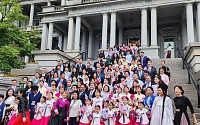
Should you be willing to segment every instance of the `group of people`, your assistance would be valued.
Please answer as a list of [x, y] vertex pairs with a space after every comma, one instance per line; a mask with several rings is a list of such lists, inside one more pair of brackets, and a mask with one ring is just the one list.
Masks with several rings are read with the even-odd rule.
[[[35, 73], [34, 79], [30, 80], [26, 77], [23, 78], [23, 84], [18, 88], [16, 80], [12, 80], [12, 86], [8, 88], [5, 98], [4, 95], [0, 94], [0, 124], [15, 125], [87, 125], [190, 125], [189, 118], [187, 112], [187, 107], [190, 108], [195, 125], [197, 122], [192, 105], [189, 99], [183, 95], [184, 91], [182, 87], [177, 85], [173, 88], [177, 96], [172, 100], [168, 94], [168, 86], [170, 83], [170, 69], [165, 65], [165, 61], [161, 61], [161, 66], [158, 70], [153, 66], [150, 58], [143, 52], [139, 53], [136, 45], [123, 46], [119, 45], [110, 50], [106, 58], [103, 49], [97, 58], [97, 61], [91, 64], [89, 58], [84, 64], [82, 59], [77, 59], [71, 70], [68, 63], [64, 64], [62, 59], [59, 62], [54, 71], [53, 69], [48, 76], [45, 68], [42, 69], [42, 73]], [[175, 111], [173, 111], [173, 100], [175, 105]]]

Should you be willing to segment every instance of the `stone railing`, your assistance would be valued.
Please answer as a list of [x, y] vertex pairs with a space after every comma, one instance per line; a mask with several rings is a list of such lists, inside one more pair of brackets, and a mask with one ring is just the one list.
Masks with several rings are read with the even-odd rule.
[[59, 11], [63, 11], [64, 9], [64, 8], [60, 6], [56, 6], [52, 5], [53, 6], [47, 6], [43, 7], [42, 13], [43, 12], [50, 12]]
[[28, 26], [24, 27], [20, 27], [20, 31], [26, 30], [24, 31], [30, 31], [37, 30], [42, 31], [42, 26]]
[[66, 5], [70, 6], [73, 5], [83, 4], [92, 3], [102, 2], [107, 1], [112, 1], [110, 0], [69, 0], [71, 1], [67, 1]]
[[85, 3], [93, 3], [106, 1], [112, 1], [110, 0], [82, 0], [83, 5]]

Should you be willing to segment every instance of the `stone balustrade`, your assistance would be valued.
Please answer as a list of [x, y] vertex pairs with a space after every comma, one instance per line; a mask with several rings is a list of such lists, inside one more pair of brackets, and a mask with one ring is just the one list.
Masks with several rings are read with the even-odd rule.
[[42, 12], [50, 12], [59, 11], [63, 11], [65, 9], [63, 7], [59, 6], [51, 5], [53, 6], [45, 6], [42, 8]]

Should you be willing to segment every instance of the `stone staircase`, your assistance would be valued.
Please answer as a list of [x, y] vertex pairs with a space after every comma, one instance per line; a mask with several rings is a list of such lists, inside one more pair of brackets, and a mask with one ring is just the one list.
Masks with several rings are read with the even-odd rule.
[[[166, 64], [170, 69], [171, 73], [171, 78], [169, 86], [169, 88], [168, 92], [170, 96], [172, 99], [172, 101], [175, 96], [176, 98], [176, 94], [174, 92], [174, 86], [177, 85], [181, 85], [183, 88], [185, 92], [184, 95], [189, 98], [194, 108], [195, 113], [198, 121], [200, 121], [200, 108], [197, 108], [197, 100], [198, 102], [197, 92], [193, 84], [188, 84], [188, 78], [187, 69], [183, 69], [182, 65], [183, 67], [182, 59], [178, 58], [174, 58], [176, 59], [156, 59], [152, 60], [153, 64], [157, 69], [158, 70], [160, 66], [161, 68], [160, 62], [163, 60], [165, 60]], [[192, 116], [188, 107], [188, 116], [189, 114], [191, 124], [193, 124], [193, 121]]]

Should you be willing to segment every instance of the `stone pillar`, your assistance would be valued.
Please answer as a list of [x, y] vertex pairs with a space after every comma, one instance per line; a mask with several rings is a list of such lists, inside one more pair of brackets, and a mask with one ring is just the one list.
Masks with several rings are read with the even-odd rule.
[[81, 46], [82, 44], [81, 48], [82, 52], [86, 52], [87, 48], [86, 50], [86, 31], [84, 29], [82, 36], [82, 42]]
[[69, 21], [68, 30], [68, 37], [67, 50], [71, 51], [72, 50], [73, 36], [74, 20], [73, 17], [69, 17]]
[[110, 34], [110, 47], [114, 47], [115, 45], [116, 40], [115, 42], [116, 39], [116, 12], [112, 12], [111, 15], [111, 21]]
[[53, 22], [50, 22], [49, 25], [49, 29], [48, 40], [48, 44], [47, 49], [52, 50], [52, 46], [53, 34]]
[[63, 51], [66, 51], [67, 49], [68, 37], [67, 35], [64, 35], [64, 42], [63, 47]]
[[188, 3], [186, 6], [186, 11], [187, 25], [187, 39], [188, 43], [194, 42], [194, 25], [193, 10], [193, 4], [192, 3]]
[[119, 34], [118, 39], [118, 43], [122, 45], [123, 41], [123, 29], [121, 28], [119, 28]]
[[154, 6], [152, 9], [151, 7], [151, 46], [157, 46], [157, 10]]
[[141, 46], [143, 47], [147, 47], [147, 9], [145, 8], [144, 7], [141, 11]]
[[47, 6], [51, 6], [51, 1], [50, 0], [47, 2]]
[[197, 31], [198, 35], [197, 33], [198, 38], [198, 42], [200, 42], [200, 2], [198, 2], [197, 5], [197, 29], [198, 33]]
[[64, 6], [66, 1], [67, 0], [61, 0], [61, 6]]
[[29, 26], [33, 26], [33, 22], [34, 12], [34, 4], [32, 2], [30, 10], [29, 25]]
[[28, 63], [29, 61], [29, 57], [27, 56], [25, 56], [25, 63]]
[[77, 16], [76, 19], [76, 23], [75, 36], [75, 41], [74, 50], [77, 51], [78, 50], [79, 52], [80, 47], [79, 49], [80, 45], [80, 37], [81, 23], [81, 17]]
[[60, 34], [58, 40], [58, 46], [61, 51], [62, 49], [62, 34]]
[[92, 56], [92, 52], [93, 38], [93, 31], [89, 31], [89, 36], [88, 49], [88, 58], [91, 58]]
[[45, 23], [41, 24], [43, 25], [42, 34], [41, 46], [41, 50], [46, 50], [46, 45], [47, 47], [46, 43], [47, 39], [46, 40], [47, 36], [47, 24]]
[[104, 51], [107, 47], [107, 34], [108, 20], [108, 13], [104, 13], [103, 15], [103, 19], [102, 30], [102, 47], [101, 47]]

